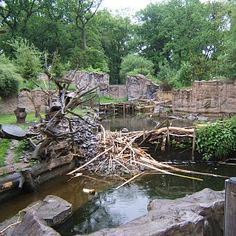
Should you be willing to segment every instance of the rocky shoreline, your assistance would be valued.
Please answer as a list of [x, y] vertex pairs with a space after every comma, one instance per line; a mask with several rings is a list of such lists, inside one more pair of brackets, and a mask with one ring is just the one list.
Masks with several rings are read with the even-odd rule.
[[[91, 236], [110, 235], [115, 236], [128, 235], [145, 236], [143, 235], [168, 236], [185, 236], [189, 235], [202, 236], [223, 236], [224, 218], [224, 205], [225, 195], [224, 191], [214, 191], [210, 189], [205, 189], [201, 191], [185, 197], [174, 200], [157, 199], [150, 202], [147, 207], [149, 209], [147, 214], [128, 223], [115, 228], [107, 229], [103, 229], [90, 234]], [[72, 205], [59, 197], [48, 195], [43, 201], [39, 201], [22, 210], [14, 217], [0, 224], [0, 235], [15, 236], [23, 235], [34, 236], [34, 235], [41, 236], [54, 235], [56, 236], [61, 235], [51, 227], [61, 224], [72, 215]]]

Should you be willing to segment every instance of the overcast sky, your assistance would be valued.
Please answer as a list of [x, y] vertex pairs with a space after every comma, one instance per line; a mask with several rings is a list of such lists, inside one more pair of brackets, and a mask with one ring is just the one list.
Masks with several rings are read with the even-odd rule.
[[156, 0], [103, 0], [102, 7], [107, 8], [113, 11], [125, 9], [130, 9], [133, 13], [137, 11], [146, 7], [149, 3], [154, 3], [159, 1]]

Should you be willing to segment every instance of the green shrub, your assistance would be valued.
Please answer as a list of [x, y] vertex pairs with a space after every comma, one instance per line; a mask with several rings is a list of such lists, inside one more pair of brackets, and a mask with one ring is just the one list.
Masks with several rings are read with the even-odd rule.
[[172, 77], [170, 83], [173, 87], [178, 88], [189, 86], [191, 85], [194, 79], [193, 76], [193, 66], [188, 62], [184, 62], [183, 64], [182, 62], [181, 68], [177, 71], [176, 75]]
[[0, 139], [0, 167], [5, 165], [5, 159], [7, 155], [7, 151], [8, 151], [10, 147], [11, 141], [6, 139]]
[[26, 39], [19, 38], [12, 40], [8, 41], [9, 45], [13, 48], [14, 52], [15, 60], [18, 70], [22, 77], [27, 80], [36, 79], [39, 73], [42, 72], [41, 54], [37, 48], [33, 45], [29, 43]]
[[236, 117], [235, 117], [225, 121], [219, 121], [215, 123], [209, 124], [206, 126], [198, 129], [197, 132], [197, 147], [199, 152], [203, 154], [203, 158], [207, 160], [214, 158], [219, 159], [221, 159], [229, 155], [233, 152], [236, 151]]
[[0, 97], [5, 98], [13, 96], [17, 94], [18, 89], [19, 85], [19, 81], [22, 79], [20, 75], [17, 73], [16, 72], [16, 67], [3, 55], [1, 55], [0, 58]]
[[154, 71], [154, 65], [152, 62], [145, 58], [138, 55], [137, 55], [130, 54], [125, 57], [124, 57], [122, 62], [121, 65], [120, 76], [124, 81], [128, 74], [129, 75], [134, 75], [141, 74], [146, 76], [151, 75], [153, 75]]
[[96, 48], [90, 47], [86, 48], [86, 50], [81, 50], [78, 46], [76, 49], [75, 47], [74, 53], [72, 57], [72, 67], [76, 68], [78, 65], [79, 69], [92, 70], [96, 70], [104, 72], [108, 72], [109, 71], [108, 66], [107, 59], [103, 51], [101, 50], [97, 50]]

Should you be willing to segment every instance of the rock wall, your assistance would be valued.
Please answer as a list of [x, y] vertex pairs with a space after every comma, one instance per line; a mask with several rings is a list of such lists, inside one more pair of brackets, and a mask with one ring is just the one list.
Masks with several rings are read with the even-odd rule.
[[148, 207], [148, 213], [144, 216], [116, 228], [104, 229], [88, 235], [93, 236], [99, 236], [101, 235], [106, 236], [113, 235], [111, 236], [130, 235], [141, 236], [145, 235], [160, 236], [188, 236], [192, 235], [197, 236], [223, 236], [224, 220], [224, 192], [219, 192], [208, 189], [206, 189], [186, 197], [174, 200], [170, 200], [158, 199], [151, 202]]
[[17, 106], [17, 96], [14, 96], [14, 97], [6, 99], [7, 100], [0, 100], [0, 114], [12, 114], [16, 108]]
[[[153, 82], [142, 75], [129, 77], [127, 81], [126, 85], [109, 85], [109, 75], [104, 73], [96, 73], [78, 72], [74, 75], [71, 74], [72, 72], [66, 76], [68, 77], [73, 76], [75, 85], [77, 85], [85, 91], [86, 91], [95, 87], [99, 87], [97, 91], [99, 95], [104, 96], [108, 96], [116, 98], [123, 98], [128, 97], [128, 100], [133, 100], [142, 98], [147, 99], [153, 99], [157, 98], [157, 93], [160, 87]], [[33, 99], [35, 106], [40, 107], [40, 111], [45, 111], [46, 99], [45, 93], [40, 90], [35, 90], [31, 91], [31, 95], [27, 90], [23, 90], [16, 96], [12, 98], [5, 100], [0, 100], [0, 114], [13, 114], [17, 106], [25, 108], [27, 112], [34, 112], [35, 110], [32, 100]]]
[[109, 85], [108, 91], [108, 95], [115, 98], [123, 98], [127, 97], [127, 86], [125, 85]]
[[24, 91], [20, 91], [17, 96], [12, 97], [5, 100], [1, 100], [0, 103], [0, 114], [10, 114], [14, 113], [14, 110], [18, 107], [26, 108], [26, 111], [29, 112], [34, 112], [35, 110], [33, 103], [34, 102], [35, 106], [39, 107], [41, 111], [45, 111], [46, 98], [44, 93], [40, 90], [34, 90], [30, 92], [23, 90]]
[[134, 100], [143, 98], [148, 99], [154, 99], [157, 97], [157, 93], [159, 89], [159, 86], [152, 81], [148, 79], [144, 76], [143, 75], [140, 75], [136, 76], [132, 76], [128, 77], [126, 87], [127, 85], [128, 100]]
[[109, 79], [109, 75], [105, 73], [100, 73], [90, 72], [92, 73], [84, 72], [76, 72], [76, 73], [74, 76], [74, 81], [79, 87], [85, 89], [83, 90], [87, 91], [96, 87], [98, 87], [98, 91], [99, 95], [103, 96], [107, 96], [108, 95]]
[[217, 80], [213, 81], [195, 81], [193, 84], [192, 89], [177, 90], [173, 92], [173, 101], [172, 103], [174, 112], [179, 112], [202, 113], [206, 114], [227, 113], [236, 113], [236, 81], [226, 81]]

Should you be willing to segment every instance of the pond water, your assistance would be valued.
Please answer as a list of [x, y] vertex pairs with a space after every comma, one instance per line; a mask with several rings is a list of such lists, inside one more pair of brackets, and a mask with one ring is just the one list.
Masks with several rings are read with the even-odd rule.
[[[202, 181], [191, 180], [167, 175], [157, 174], [143, 176], [129, 186], [125, 186], [117, 190], [114, 187], [110, 187], [107, 191], [101, 192], [96, 195], [87, 203], [78, 209], [67, 222], [57, 229], [61, 234], [66, 236], [78, 234], [84, 234], [93, 232], [103, 228], [115, 227], [128, 222], [147, 213], [147, 206], [150, 200], [160, 198], [173, 199], [185, 196], [201, 190], [205, 188], [210, 188], [216, 190], [224, 190], [224, 179], [220, 178], [198, 176], [204, 180]], [[182, 168], [199, 171], [231, 176], [236, 175], [235, 167], [218, 166], [210, 165], [200, 165], [185, 166]]]
[[[161, 122], [162, 122], [166, 119], [165, 118], [161, 118], [150, 115], [146, 115], [142, 114], [143, 115], [129, 115], [121, 116], [123, 115], [118, 116], [114, 116], [108, 117], [103, 119], [102, 124], [106, 130], [117, 131], [124, 129], [122, 128], [126, 128], [130, 131], [149, 130], [151, 130], [152, 129]], [[191, 126], [193, 123], [192, 121], [184, 119], [178, 119], [180, 120], [175, 119], [171, 119], [169, 120], [172, 126], [176, 126], [181, 127]]]
[[[107, 227], [114, 227], [128, 222], [147, 213], [147, 206], [150, 200], [158, 198], [167, 198], [172, 199], [185, 196], [187, 194], [191, 194], [207, 187], [216, 190], [223, 190], [225, 179], [221, 178], [202, 176], [203, 181], [190, 180], [161, 174], [144, 175], [129, 185], [123, 187], [118, 190], [114, 189], [122, 182], [115, 182], [109, 179], [100, 179], [95, 176], [91, 177], [79, 177], [70, 180], [68, 176], [61, 176], [40, 186], [40, 191], [33, 193], [25, 193], [14, 198], [0, 205], [0, 222], [16, 214], [17, 212], [31, 203], [40, 199], [42, 200], [45, 196], [50, 194], [59, 196], [71, 203], [72, 203], [74, 214], [67, 222], [57, 229], [62, 235], [72, 235], [89, 233]], [[152, 129], [159, 120], [153, 119], [147, 119], [138, 117], [132, 118], [133, 122], [129, 121], [131, 117], [120, 117], [115, 119], [106, 120], [106, 129], [117, 130], [125, 127], [131, 130], [140, 130], [140, 127]], [[230, 176], [236, 176], [236, 168], [233, 166], [228, 166], [209, 164], [192, 164], [187, 161], [181, 168]], [[82, 192], [83, 188], [94, 188], [97, 192], [95, 196], [90, 196]], [[186, 124], [181, 125], [186, 127]]]

